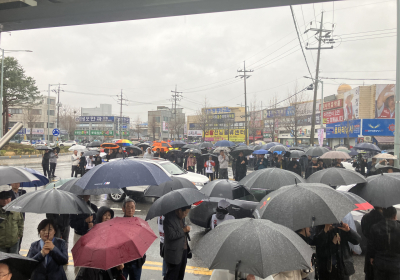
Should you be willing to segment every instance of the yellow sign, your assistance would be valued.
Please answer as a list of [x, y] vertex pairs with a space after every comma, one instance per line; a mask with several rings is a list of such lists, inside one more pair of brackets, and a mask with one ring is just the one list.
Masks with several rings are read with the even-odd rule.
[[245, 129], [218, 129], [214, 130], [210, 130], [206, 131], [205, 137], [205, 141], [213, 141], [228, 140], [228, 134], [229, 136], [229, 141], [238, 142], [244, 142], [245, 140]]

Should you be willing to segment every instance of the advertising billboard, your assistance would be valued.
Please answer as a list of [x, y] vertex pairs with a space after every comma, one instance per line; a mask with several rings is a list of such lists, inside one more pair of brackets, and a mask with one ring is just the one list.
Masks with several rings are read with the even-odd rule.
[[328, 111], [324, 111], [323, 114], [324, 124], [328, 124], [337, 122], [341, 122], [344, 121], [344, 113], [343, 108], [339, 108], [339, 109], [330, 110]]
[[326, 125], [326, 138], [347, 138], [348, 133], [349, 134], [349, 138], [357, 138], [361, 133], [361, 120], [357, 119], [359, 120], [353, 120], [329, 124]]
[[358, 119], [359, 117], [359, 87], [358, 87], [344, 93], [344, 100], [343, 104], [344, 114], [344, 120], [349, 120]]
[[231, 129], [228, 131], [228, 129], [218, 129], [216, 130], [207, 130], [206, 133], [205, 137], [205, 141], [213, 141], [228, 140], [228, 134], [229, 132], [229, 140], [235, 142], [244, 142], [245, 140], [245, 129]]
[[395, 91], [396, 89], [395, 84], [382, 84], [378, 85], [377, 83], [376, 88], [375, 98], [376, 100], [376, 108], [375, 117], [378, 118], [391, 118], [391, 119], [395, 118]]
[[[333, 100], [328, 102], [324, 102], [323, 106], [324, 111], [338, 108], [343, 108], [343, 99], [336, 99], [338, 100]], [[319, 104], [319, 111], [321, 107], [321, 104]]]
[[163, 120], [162, 127], [163, 132], [164, 131], [168, 131], [168, 123], [164, 121]]
[[202, 134], [202, 130], [189, 130], [187, 136], [202, 137], [203, 133]]
[[77, 118], [78, 123], [79, 122], [114, 122], [114, 116], [81, 116]]
[[363, 119], [362, 122], [363, 126], [362, 127], [362, 135], [365, 136], [394, 136], [395, 124], [395, 120], [393, 119]]

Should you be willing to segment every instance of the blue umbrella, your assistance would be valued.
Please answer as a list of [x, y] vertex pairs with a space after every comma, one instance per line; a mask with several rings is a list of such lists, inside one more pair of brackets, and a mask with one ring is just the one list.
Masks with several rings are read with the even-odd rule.
[[353, 148], [352, 148], [349, 153], [349, 156], [356, 156], [358, 154], [357, 149]]
[[216, 142], [214, 145], [214, 147], [232, 147], [236, 145], [232, 142], [227, 140], [223, 140]]
[[269, 151], [262, 149], [261, 149], [254, 151], [253, 154], [260, 155], [268, 154], [269, 152]]
[[33, 169], [29, 168], [24, 168], [24, 169], [32, 174], [39, 179], [38, 181], [26, 182], [22, 182], [20, 185], [20, 187], [36, 187], [43, 186], [49, 183], [49, 179], [41, 173]]
[[122, 159], [110, 162], [107, 164], [97, 165], [88, 172], [74, 184], [86, 190], [106, 187], [120, 189], [130, 186], [159, 185], [172, 179], [161, 169], [152, 163], [128, 158], [129, 159]]
[[237, 146], [246, 146], [246, 144], [244, 143], [241, 143], [237, 144]]
[[281, 145], [283, 144], [276, 142], [270, 142], [272, 143], [268, 143], [266, 144], [261, 146], [261, 149], [268, 150], [273, 147], [279, 145], [283, 146]]
[[359, 143], [357, 144], [352, 148], [354, 148], [359, 150], [374, 151], [381, 152], [381, 149], [377, 146], [371, 143]]

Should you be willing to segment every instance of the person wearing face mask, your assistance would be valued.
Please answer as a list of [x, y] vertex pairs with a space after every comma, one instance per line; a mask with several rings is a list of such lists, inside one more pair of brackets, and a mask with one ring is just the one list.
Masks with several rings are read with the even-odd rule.
[[228, 207], [230, 206], [230, 203], [225, 200], [221, 200], [218, 202], [218, 206], [216, 210], [216, 214], [213, 214], [211, 220], [210, 228], [213, 229], [223, 222], [229, 220], [235, 219], [235, 217], [231, 215], [229, 215]]
[[45, 219], [40, 222], [37, 229], [40, 237], [40, 240], [33, 242], [27, 255], [27, 257], [37, 260], [39, 263], [33, 273], [32, 272], [31, 280], [54, 279], [67, 280], [63, 265], [68, 264], [68, 254], [64, 240], [54, 237], [57, 231], [53, 220]]

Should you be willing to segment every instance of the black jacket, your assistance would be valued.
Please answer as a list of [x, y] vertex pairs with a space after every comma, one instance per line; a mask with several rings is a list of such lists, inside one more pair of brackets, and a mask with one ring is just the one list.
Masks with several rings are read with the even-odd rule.
[[41, 251], [40, 240], [32, 243], [29, 251], [27, 257], [35, 259], [39, 262], [31, 277], [31, 280], [45, 280], [52, 279], [63, 280], [67, 280], [66, 274], [65, 274], [63, 266], [64, 265], [68, 264], [68, 254], [66, 246], [65, 241], [61, 239], [55, 238], [53, 242], [55, 246], [51, 252], [48, 255], [47, 265], [45, 262], [45, 257], [42, 256]]
[[[16, 199], [18, 197], [16, 197], [14, 192], [11, 188], [10, 192], [11, 196], [11, 199], [12, 201]], [[18, 191], [18, 195], [20, 196], [26, 194], [26, 190], [19, 189]]]
[[[288, 170], [293, 172], [299, 175], [300, 177], [301, 175], [301, 169], [300, 162], [294, 161], [292, 161], [288, 163]], [[295, 169], [294, 165], [298, 165], [297, 166]]]
[[[83, 235], [87, 233], [89, 229], [88, 227], [88, 223], [85, 222], [86, 219], [92, 215], [86, 214], [76, 214], [78, 215], [71, 214], [70, 217], [70, 225], [74, 230], [75, 233], [79, 235]], [[98, 210], [97, 206], [88, 201], [87, 203], [91, 209], [96, 213], [94, 214], [93, 215], [93, 221], [97, 220], [96, 219], [96, 214]]]
[[[246, 157], [242, 157], [238, 156], [235, 163], [236, 163], [236, 167], [235, 178], [238, 182], [239, 181], [246, 176], [247, 170], [248, 161]], [[241, 164], [242, 161], [244, 161], [244, 164]]]
[[282, 162], [276, 161], [275, 160], [274, 164], [276, 168], [281, 168], [281, 163], [282, 165], [282, 169], [286, 169], [286, 163], [284, 159], [282, 159]]
[[177, 151], [175, 154], [175, 156], [176, 160], [175, 158], [176, 163], [181, 164], [183, 163], [183, 160], [184, 156], [182, 151]]
[[87, 163], [86, 158], [85, 156], [81, 156], [79, 162], [79, 166], [80, 168], [84, 168], [85, 167]]
[[[258, 170], [263, 169], [268, 167], [268, 160], [265, 158], [261, 159], [257, 158], [255, 164], [254, 170]], [[262, 159], [262, 163], [261, 161]]]
[[94, 159], [95, 159], [94, 162], [95, 166], [100, 165], [98, 164], [102, 164], [102, 158], [99, 156], [95, 156]]
[[318, 165], [316, 162], [315, 164], [311, 161], [308, 165], [306, 172], [306, 179], [314, 173], [318, 171], [319, 169], [319, 167], [315, 168], [312, 166], [318, 166]]
[[[357, 246], [361, 240], [361, 237], [354, 231], [351, 228], [349, 232], [343, 231], [339, 229], [334, 229], [327, 232], [327, 233], [323, 230], [315, 237], [319, 279], [329, 279], [329, 273], [331, 273], [335, 260], [338, 268], [345, 276], [351, 276], [354, 272], [354, 268], [353, 261], [350, 249], [348, 242], [349, 242]], [[341, 239], [340, 244], [334, 244], [332, 241], [337, 231], [339, 234]]]
[[186, 242], [186, 233], [184, 232], [179, 219], [174, 211], [173, 211], [165, 215], [165, 219], [163, 224], [164, 230], [164, 258], [167, 263], [174, 264], [178, 264], [181, 262], [184, 249], [184, 242]]
[[46, 151], [43, 155], [42, 162], [42, 164], [49, 164], [50, 154], [48, 151], [46, 154]]
[[368, 242], [369, 257], [374, 259], [374, 268], [391, 273], [396, 274], [400, 274], [400, 222], [398, 221], [385, 219], [376, 224], [372, 226], [369, 236], [370, 236]]

